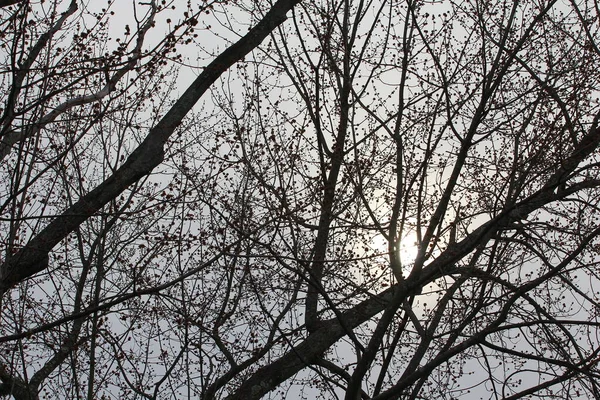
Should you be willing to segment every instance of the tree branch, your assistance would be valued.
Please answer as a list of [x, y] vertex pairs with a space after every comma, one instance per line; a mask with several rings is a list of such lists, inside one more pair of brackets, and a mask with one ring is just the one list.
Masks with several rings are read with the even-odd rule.
[[293, 8], [301, 0], [279, 0], [265, 15], [260, 22], [238, 41], [228, 48], [211, 62], [171, 108], [155, 127], [151, 129], [146, 138], [115, 173], [65, 211], [25, 245], [21, 250], [0, 265], [0, 295], [15, 284], [46, 268], [40, 263], [56, 245], [78, 226], [93, 215], [111, 200], [115, 198], [132, 184], [148, 174], [163, 161], [164, 153], [164, 145], [187, 114], [212, 84], [230, 67], [259, 45], [275, 28], [285, 21], [287, 12]]

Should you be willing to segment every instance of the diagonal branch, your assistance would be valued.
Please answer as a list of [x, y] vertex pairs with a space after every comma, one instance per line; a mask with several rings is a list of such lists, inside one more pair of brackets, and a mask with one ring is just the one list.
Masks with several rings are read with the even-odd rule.
[[154, 128], [150, 130], [146, 138], [117, 171], [98, 186], [80, 199], [51, 222], [38, 234], [29, 241], [27, 245], [0, 265], [0, 294], [4, 293], [13, 285], [47, 268], [48, 253], [73, 230], [134, 183], [149, 173], [163, 161], [165, 144], [186, 115], [214, 82], [229, 68], [258, 46], [275, 28], [285, 21], [287, 12], [293, 8], [301, 0], [278, 0], [256, 26], [212, 61], [176, 102]]
[[[324, 352], [347, 334], [343, 326], [352, 329], [370, 319], [398, 301], [420, 291], [423, 286], [439, 277], [452, 272], [453, 266], [477, 247], [485, 237], [509, 225], [512, 221], [524, 219], [532, 212], [551, 202], [564, 197], [564, 193], [555, 193], [558, 186], [566, 183], [572, 173], [600, 144], [600, 130], [596, 121], [569, 156], [556, 171], [537, 192], [480, 226], [459, 242], [452, 243], [440, 256], [424, 267], [418, 275], [414, 274], [401, 282], [374, 297], [365, 300], [342, 314], [343, 322], [336, 318], [325, 321], [302, 342], [290, 350], [279, 359], [259, 369], [244, 382], [227, 400], [244, 399], [258, 399], [303, 369], [309, 364], [316, 363]], [[458, 346], [452, 349], [459, 352], [462, 347]], [[585, 189], [587, 185], [582, 185], [579, 189]], [[469, 345], [477, 342], [476, 337]]]
[[0, 0], [0, 6], [1, 8], [6, 7], [20, 2], [23, 0]]
[[72, 0], [67, 10], [62, 13], [60, 17], [48, 31], [41, 35], [27, 57], [22, 63], [18, 63], [18, 69], [13, 72], [14, 76], [14, 81], [6, 101], [6, 111], [4, 116], [0, 120], [1, 127], [0, 136], [4, 142], [6, 132], [10, 131], [10, 127], [15, 117], [14, 106], [22, 89], [23, 82], [29, 71], [43, 49], [54, 35], [57, 32], [61, 29], [69, 17], [77, 11], [78, 5], [76, 0]]
[[[151, 7], [150, 14], [143, 26], [139, 30], [135, 47], [129, 60], [118, 70], [114, 74], [102, 88], [96, 92], [71, 98], [66, 100], [57, 106], [38, 120], [31, 129], [10, 130], [2, 136], [0, 144], [0, 161], [4, 160], [10, 153], [13, 146], [18, 143], [37, 134], [44, 126], [52, 122], [59, 116], [72, 108], [101, 100], [115, 90], [117, 84], [127, 73], [135, 68], [142, 55], [142, 47], [147, 33], [151, 27], [155, 25], [156, 6], [154, 2], [150, 2]], [[65, 19], [64, 15], [61, 20]]]

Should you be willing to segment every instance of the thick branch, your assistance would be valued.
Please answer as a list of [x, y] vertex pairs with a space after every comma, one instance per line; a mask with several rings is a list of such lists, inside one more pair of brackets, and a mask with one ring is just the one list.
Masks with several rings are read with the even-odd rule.
[[322, 354], [346, 334], [342, 326], [352, 329], [372, 318], [386, 308], [395, 296], [403, 298], [420, 291], [421, 287], [443, 275], [451, 272], [451, 267], [474, 250], [484, 237], [497, 230], [506, 227], [513, 221], [526, 218], [533, 211], [564, 196], [555, 192], [556, 187], [567, 181], [570, 173], [600, 145], [600, 130], [595, 122], [589, 131], [558, 170], [550, 176], [546, 183], [539, 191], [476, 229], [461, 241], [450, 244], [443, 253], [429, 264], [417, 275], [413, 274], [404, 281], [395, 285], [377, 296], [366, 300], [342, 314], [343, 323], [336, 318], [325, 321], [299, 345], [293, 348], [278, 360], [267, 365], [257, 371], [240, 386], [228, 399], [258, 399], [266, 394], [310, 364], [315, 363]]
[[238, 41], [227, 49], [208, 65], [154, 128], [152, 128], [146, 138], [115, 173], [65, 211], [55, 219], [16, 254], [5, 261], [0, 267], [0, 293], [4, 292], [13, 285], [48, 267], [43, 261], [54, 246], [62, 240], [78, 226], [109, 202], [118, 196], [132, 184], [149, 173], [162, 162], [164, 155], [164, 145], [185, 116], [213, 83], [230, 67], [259, 45], [270, 33], [286, 19], [286, 13], [294, 7], [301, 0], [279, 0], [256, 26]]
[[0, 0], [0, 7], [6, 7], [20, 2], [23, 0]]

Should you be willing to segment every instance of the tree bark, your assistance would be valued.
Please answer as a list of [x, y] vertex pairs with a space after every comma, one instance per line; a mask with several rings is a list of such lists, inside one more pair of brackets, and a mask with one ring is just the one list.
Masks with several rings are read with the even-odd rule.
[[93, 215], [111, 200], [117, 197], [131, 185], [149, 173], [163, 161], [165, 144], [186, 115], [214, 82], [230, 67], [254, 49], [278, 26], [286, 20], [286, 14], [301, 0], [279, 0], [265, 15], [260, 22], [238, 41], [228, 48], [211, 62], [170, 109], [154, 128], [150, 130], [146, 138], [115, 173], [53, 220], [39, 233], [28, 242], [23, 248], [0, 265], [0, 294], [5, 293], [10, 287], [47, 268], [44, 262], [52, 248], [83, 222]]

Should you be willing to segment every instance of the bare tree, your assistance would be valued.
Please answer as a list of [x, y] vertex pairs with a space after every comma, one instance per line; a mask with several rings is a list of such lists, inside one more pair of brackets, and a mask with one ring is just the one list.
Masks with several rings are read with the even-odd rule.
[[[129, 3], [136, 24], [121, 24], [116, 3], [96, 10], [75, 2], [0, 4], [3, 54], [2, 165], [2, 235], [0, 393], [19, 399], [46, 397], [213, 398], [457, 398], [470, 395], [485, 398], [600, 398], [597, 285], [600, 116], [598, 72], [600, 9], [590, 2], [532, 2], [345, 0], [253, 2]], [[197, 74], [182, 95], [177, 92], [193, 72]]]

